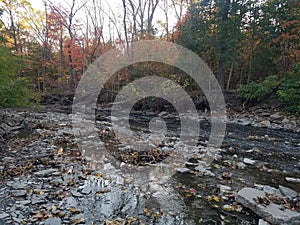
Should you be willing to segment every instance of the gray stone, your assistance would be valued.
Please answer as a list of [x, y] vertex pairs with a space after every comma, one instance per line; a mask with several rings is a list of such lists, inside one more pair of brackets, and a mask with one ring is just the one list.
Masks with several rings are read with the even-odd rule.
[[185, 161], [185, 165], [188, 166], [197, 166], [198, 164], [199, 163], [195, 163], [187, 161], [186, 163]]
[[256, 203], [255, 200], [258, 197], [265, 197], [265, 192], [252, 188], [248, 188], [246, 187], [239, 191], [236, 197], [236, 201], [248, 208], [252, 210], [252, 211], [272, 224], [279, 225], [288, 224], [293, 225], [300, 224], [300, 213], [295, 211], [287, 210], [281, 210], [282, 205], [273, 204], [275, 203], [270, 203], [269, 205], [265, 206]]
[[13, 221], [17, 223], [17, 224], [21, 224], [22, 220], [22, 219], [14, 217], [13, 218], [12, 217]]
[[260, 114], [265, 117], [270, 117], [270, 113], [268, 112], [264, 112]]
[[82, 213], [78, 214], [76, 216], [72, 217], [72, 221], [73, 220], [77, 221], [76, 220], [84, 219], [84, 214]]
[[190, 169], [186, 168], [177, 168], [177, 172], [182, 173], [189, 173], [190, 171]]
[[269, 117], [272, 119], [276, 119], [275, 120], [282, 118], [282, 115], [281, 117], [280, 112], [277, 112], [273, 114]]
[[298, 178], [286, 177], [286, 179], [285, 177], [286, 181], [293, 183], [300, 183], [300, 178]]
[[282, 121], [282, 123], [286, 124], [290, 122], [290, 120], [286, 118], [285, 117]]
[[279, 189], [282, 194], [287, 197], [292, 198], [296, 197], [297, 196], [297, 192], [287, 187], [279, 185]]
[[271, 124], [272, 123], [268, 120], [264, 120], [266, 121], [261, 121], [260, 124], [262, 127], [269, 127]]
[[17, 189], [17, 190], [21, 189], [25, 189], [28, 185], [27, 183], [23, 182], [14, 182], [7, 185], [11, 186], [13, 189]]
[[243, 161], [245, 164], [250, 165], [254, 165], [255, 164], [255, 160], [250, 159], [248, 158], [244, 158]]
[[200, 165], [194, 168], [196, 169], [194, 170], [198, 171], [200, 175], [208, 176], [213, 177], [215, 177], [215, 174], [209, 170]]
[[36, 172], [33, 174], [39, 177], [43, 177], [48, 176], [53, 173], [58, 171], [55, 169], [54, 169], [50, 168], [52, 169], [43, 170]]
[[46, 201], [44, 198], [34, 197], [31, 199], [31, 203], [32, 205], [45, 203]]
[[26, 190], [13, 190], [12, 192], [12, 196], [15, 197], [22, 197], [26, 196], [26, 192], [27, 194]]
[[[84, 194], [90, 194], [92, 192], [92, 188], [88, 186], [86, 186], [82, 189], [81, 193]], [[77, 197], [78, 197], [78, 196], [77, 195]], [[80, 197], [80, 196], [79, 195], [79, 197]]]
[[269, 223], [262, 219], [259, 219], [258, 224], [259, 225], [269, 225]]
[[44, 224], [47, 225], [61, 225], [62, 222], [60, 218], [47, 218], [49, 219], [45, 220]]
[[277, 196], [281, 196], [281, 192], [277, 189], [268, 185], [264, 185], [263, 188], [263, 190], [265, 193], [277, 195]]
[[0, 219], [4, 219], [9, 217], [10, 215], [9, 214], [4, 212], [5, 213], [1, 213], [0, 215]]
[[251, 125], [251, 121], [250, 121], [246, 119], [241, 119], [243, 118], [239, 119], [238, 120], [237, 122], [244, 126], [248, 126]]
[[232, 188], [230, 186], [226, 186], [226, 185], [219, 184], [218, 186], [220, 189], [221, 190], [226, 191], [230, 191]]
[[237, 165], [239, 169], [245, 169], [246, 168], [246, 164], [245, 164], [242, 162], [238, 162]]
[[31, 201], [29, 200], [25, 200], [21, 201], [17, 201], [16, 203], [22, 205], [27, 205], [31, 203]]
[[162, 148], [162, 151], [167, 152], [171, 150], [169, 147], [165, 146]]
[[82, 197], [84, 196], [80, 193], [74, 190], [71, 191], [71, 192], [74, 197]]

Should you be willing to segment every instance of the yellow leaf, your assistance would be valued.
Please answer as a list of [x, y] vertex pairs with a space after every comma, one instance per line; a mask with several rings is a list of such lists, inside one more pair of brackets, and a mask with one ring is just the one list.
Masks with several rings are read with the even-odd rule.
[[70, 210], [73, 214], [74, 213], [78, 212], [78, 211], [75, 207], [71, 207]]
[[217, 196], [214, 196], [213, 200], [216, 202], [219, 202], [220, 200], [221, 199]]
[[155, 217], [161, 217], [162, 215], [162, 213], [160, 212], [156, 212], [152, 215]]
[[151, 212], [151, 210], [147, 208], [145, 208], [144, 211], [145, 214], [150, 214]]
[[214, 200], [213, 199], [213, 197], [211, 196], [207, 196], [207, 200], [210, 201]]

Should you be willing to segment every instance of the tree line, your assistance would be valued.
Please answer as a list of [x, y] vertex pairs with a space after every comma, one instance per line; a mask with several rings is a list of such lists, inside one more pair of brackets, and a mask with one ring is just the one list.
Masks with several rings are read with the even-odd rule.
[[[73, 92], [86, 68], [105, 52], [120, 46], [129, 47], [132, 41], [152, 39], [174, 42], [188, 48], [198, 54], [212, 69], [223, 89], [236, 89], [239, 85], [261, 80], [271, 75], [283, 76], [297, 65], [300, 59], [300, 2], [296, 0], [265, 0], [261, 1], [251, 0], [123, 0], [113, 4], [103, 0], [74, 0], [58, 3], [48, 0], [43, 0], [43, 8], [37, 9], [28, 0], [0, 0], [0, 60], [3, 65], [10, 61], [11, 67], [4, 67], [0, 69], [2, 82], [0, 90], [4, 90], [8, 83], [14, 85], [14, 80], [24, 80], [40, 92], [57, 92], [63, 94]], [[162, 75], [172, 77], [175, 73], [177, 81], [188, 86], [193, 84], [183, 73], [166, 65], [152, 63], [145, 65], [133, 65], [118, 72], [117, 77], [112, 83], [113, 88], [151, 71]], [[4, 97], [0, 99], [2, 105], [6, 98], [2, 92]], [[148, 68], [146, 72], [138, 68]]]

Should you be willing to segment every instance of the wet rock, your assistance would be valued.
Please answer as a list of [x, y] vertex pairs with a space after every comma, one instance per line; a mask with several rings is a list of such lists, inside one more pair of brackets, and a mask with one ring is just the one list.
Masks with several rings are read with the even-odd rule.
[[290, 122], [290, 120], [286, 118], [285, 117], [282, 121], [283, 124], [286, 124]]
[[290, 197], [288, 198], [293, 198], [297, 196], [297, 192], [287, 187], [279, 185], [279, 189], [281, 193], [285, 196]]
[[279, 113], [281, 112], [277, 112], [273, 114], [269, 117], [272, 119], [276, 120], [282, 118], [281, 114]]
[[164, 215], [160, 218], [159, 218], [157, 223], [155, 224], [160, 225], [179, 225], [184, 224], [180, 218], [178, 218], [168, 215]]
[[42, 197], [34, 196], [31, 200], [31, 204], [33, 205], [38, 204], [46, 203], [46, 200]]
[[8, 186], [12, 187], [12, 188], [17, 190], [22, 189], [24, 189], [29, 185], [25, 182], [11, 182], [13, 183], [8, 183]]
[[161, 151], [168, 152], [171, 150], [169, 147], [165, 146], [161, 149], [163, 150]]
[[255, 164], [255, 160], [250, 159], [248, 158], [244, 158], [243, 161], [245, 164], [250, 165], [254, 165]]
[[11, 219], [18, 224], [21, 224], [22, 220], [22, 219], [14, 217]]
[[269, 223], [262, 219], [259, 219], [258, 224], [259, 225], [269, 225]]
[[229, 186], [224, 185], [220, 184], [218, 186], [221, 191], [223, 190], [224, 191], [230, 191], [231, 189], [231, 187]]
[[264, 206], [255, 202], [255, 199], [258, 197], [262, 198], [265, 197], [265, 192], [252, 188], [243, 188], [243, 189], [239, 191], [236, 197], [236, 201], [243, 205], [244, 206], [250, 209], [255, 213], [263, 218], [272, 224], [279, 225], [287, 224], [291, 225], [295, 225], [300, 223], [300, 213], [295, 211], [287, 210], [281, 210], [281, 205], [276, 205], [278, 204], [271, 203], [268, 205]]
[[300, 183], [300, 178], [298, 178], [286, 177], [286, 179], [285, 177], [286, 181], [293, 183]]
[[239, 169], [245, 169], [246, 168], [246, 164], [245, 164], [242, 162], [238, 162], [237, 165]]
[[82, 197], [84, 196], [80, 193], [74, 190], [72, 190], [71, 193], [74, 197]]
[[44, 177], [48, 176], [53, 173], [58, 171], [55, 169], [54, 169], [50, 168], [52, 169], [42, 170], [34, 173], [34, 175], [40, 177]]
[[26, 190], [13, 190], [12, 192], [12, 196], [15, 197], [22, 197], [26, 196], [27, 193]]
[[21, 205], [25, 205], [23, 206], [30, 204], [31, 202], [31, 200], [24, 200], [22, 201], [17, 201], [16, 203]]
[[251, 125], [251, 121], [250, 121], [246, 119], [240, 118], [242, 119], [238, 119], [237, 122], [244, 126], [248, 126]]
[[61, 225], [62, 223], [61, 219], [59, 218], [47, 218], [49, 219], [45, 220], [44, 224], [47, 225]]
[[195, 170], [200, 173], [198, 174], [200, 175], [208, 176], [212, 177], [215, 177], [216, 175], [214, 173], [200, 165], [196, 167], [195, 166]]
[[182, 173], [189, 173], [190, 171], [190, 169], [186, 168], [177, 168], [177, 172]]
[[261, 121], [260, 124], [262, 127], [269, 127], [271, 124], [272, 123], [268, 120], [264, 120], [266, 121]]
[[[81, 191], [82, 194], [86, 194], [86, 195], [91, 193], [92, 192], [92, 188], [88, 186], [85, 186]], [[78, 196], [77, 195], [77, 197], [78, 197]]]
[[4, 219], [9, 217], [10, 215], [9, 214], [4, 212], [5, 213], [1, 213], [0, 215], [0, 219]]
[[188, 166], [197, 166], [198, 164], [199, 163], [195, 163], [187, 161], [186, 163], [185, 161], [185, 165]]
[[263, 189], [262, 189], [265, 193], [277, 195], [277, 196], [281, 196], [281, 192], [277, 189], [268, 185], [263, 185]]

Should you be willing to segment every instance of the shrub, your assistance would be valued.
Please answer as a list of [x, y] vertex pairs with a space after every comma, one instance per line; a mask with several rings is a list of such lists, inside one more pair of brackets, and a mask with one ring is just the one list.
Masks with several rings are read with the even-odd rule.
[[253, 81], [248, 84], [244, 85], [239, 85], [237, 91], [238, 97], [245, 101], [258, 101], [262, 99], [270, 92], [276, 87], [280, 84], [280, 83], [277, 76], [268, 76], [266, 79], [259, 83]]
[[9, 49], [4, 47], [0, 47], [0, 108], [9, 107], [26, 107], [31, 105], [38, 100], [37, 96], [33, 91], [31, 87], [33, 83], [27, 78], [18, 76], [19, 71], [21, 71], [22, 65], [17, 58], [13, 55]]
[[281, 84], [277, 93], [280, 99], [284, 101], [286, 104], [286, 110], [292, 113], [300, 113], [300, 65], [298, 65], [293, 72], [289, 73], [288, 74], [285, 80]]

